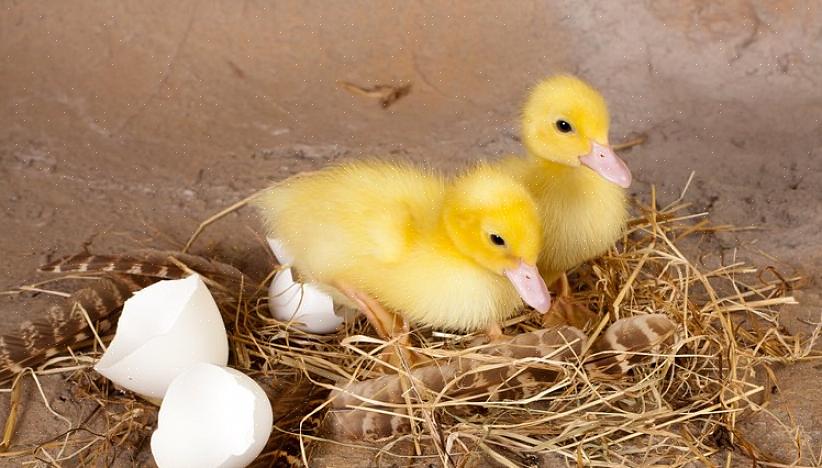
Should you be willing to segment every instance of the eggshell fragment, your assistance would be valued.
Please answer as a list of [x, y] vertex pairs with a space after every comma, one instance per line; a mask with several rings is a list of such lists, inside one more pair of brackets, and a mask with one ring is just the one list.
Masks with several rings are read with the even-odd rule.
[[159, 412], [157, 429], [151, 437], [151, 451], [159, 468], [215, 467], [224, 468], [244, 467], [251, 463], [264, 448], [272, 429], [273, 419], [271, 404], [262, 388], [249, 377], [233, 369], [209, 364], [195, 364], [175, 379], [169, 387]]
[[[281, 321], [293, 323], [295, 327], [308, 332], [321, 334], [332, 333], [338, 329], [344, 322], [345, 318], [337, 314], [332, 297], [313, 284], [294, 282], [292, 268], [285, 268], [276, 274], [269, 287], [269, 308], [273, 317]], [[279, 262], [284, 265], [290, 265], [294, 259], [285, 249], [283, 245], [279, 240], [268, 237], [268, 242]]]
[[344, 318], [336, 314], [332, 298], [312, 284], [294, 282], [291, 269], [287, 268], [277, 273], [271, 283], [269, 290], [269, 308], [274, 318], [286, 322], [294, 322], [295, 326], [302, 330], [320, 334], [331, 333], [338, 329], [344, 322]]
[[228, 343], [223, 321], [215, 301], [200, 276], [195, 274], [183, 279], [160, 281], [139, 291], [126, 301], [113, 341], [95, 367], [98, 372], [119, 385], [147, 397], [161, 400], [172, 380], [184, 370], [193, 364], [203, 362], [226, 366], [228, 357]]
[[295, 258], [286, 252], [284, 244], [279, 240], [274, 238], [268, 237], [267, 240], [270, 247], [275, 256], [280, 264], [287, 266], [292, 264]]

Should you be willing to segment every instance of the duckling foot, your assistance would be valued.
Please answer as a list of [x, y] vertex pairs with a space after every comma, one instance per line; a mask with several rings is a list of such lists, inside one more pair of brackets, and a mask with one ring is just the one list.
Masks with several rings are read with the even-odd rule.
[[552, 328], [565, 325], [575, 327], [582, 330], [596, 319], [596, 314], [579, 304], [574, 302], [571, 293], [567, 275], [563, 273], [557, 281], [559, 288], [559, 292], [553, 300], [550, 310], [543, 316], [542, 323], [545, 328]]
[[496, 345], [510, 341], [512, 337], [503, 333], [501, 326], [495, 322], [486, 327], [482, 333], [478, 333], [476, 337], [468, 341], [468, 346], [471, 347], [482, 346], [492, 344]]
[[425, 360], [409, 350], [410, 344], [410, 326], [401, 316], [385, 309], [380, 303], [367, 294], [343, 284], [337, 284], [336, 287], [355, 303], [372, 325], [380, 338], [389, 341], [396, 338], [396, 352], [389, 348], [381, 353], [380, 359], [387, 363], [389, 368], [399, 368], [404, 364], [410, 367]]
[[490, 343], [497, 343], [501, 342], [506, 341], [508, 337], [504, 334], [500, 325], [496, 322], [495, 322], [488, 326], [485, 332], [488, 338]]

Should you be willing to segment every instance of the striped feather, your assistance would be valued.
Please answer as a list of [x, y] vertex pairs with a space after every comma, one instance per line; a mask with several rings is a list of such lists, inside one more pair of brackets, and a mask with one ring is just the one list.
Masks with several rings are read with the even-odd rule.
[[[411, 377], [426, 394], [436, 395], [443, 391], [445, 399], [479, 400], [484, 399], [520, 399], [533, 395], [555, 380], [560, 375], [561, 369], [546, 365], [488, 366], [489, 361], [464, 358], [455, 358], [444, 362], [438, 362], [411, 371]], [[339, 439], [382, 439], [410, 431], [409, 420], [403, 410], [389, 406], [404, 403], [403, 380], [397, 375], [388, 375], [374, 379], [350, 384], [342, 391], [336, 390], [331, 394], [332, 404], [329, 414], [331, 429]], [[489, 355], [509, 358], [513, 360], [550, 356], [556, 360], [574, 360], [581, 352], [586, 337], [577, 329], [572, 327], [559, 327], [552, 330], [542, 330], [518, 335], [506, 343], [490, 349]], [[363, 398], [389, 404], [385, 406], [364, 401]]]
[[40, 365], [48, 358], [61, 352], [68, 346], [73, 346], [88, 340], [93, 336], [88, 327], [88, 322], [80, 309], [84, 309], [93, 323], [96, 323], [98, 333], [104, 333], [112, 328], [113, 315], [134, 292], [150, 284], [153, 280], [142, 277], [132, 277], [121, 275], [110, 275], [95, 281], [89, 286], [78, 290], [68, 297], [46, 307], [41, 319], [21, 323], [18, 333], [0, 336], [0, 382], [5, 382], [12, 378], [24, 368]]
[[[559, 377], [560, 369], [531, 364], [487, 369], [488, 361], [464, 358], [431, 364], [411, 371], [411, 377], [427, 396], [442, 394], [444, 399], [493, 400], [529, 398], [544, 390]], [[391, 406], [404, 403], [403, 382], [399, 375], [388, 375], [375, 379], [351, 383], [331, 393], [332, 405], [329, 413], [330, 429], [338, 439], [357, 440], [378, 440], [410, 432], [409, 419], [403, 410]], [[584, 366], [593, 377], [610, 379], [624, 376], [631, 368], [646, 360], [646, 356], [634, 353], [653, 352], [673, 342], [675, 325], [661, 313], [621, 319], [613, 324], [595, 341]], [[509, 341], [491, 349], [488, 355], [509, 357], [513, 360], [547, 356], [559, 351], [552, 360], [577, 360], [587, 340], [580, 330], [570, 326], [561, 326], [556, 328], [517, 335]]]
[[106, 255], [80, 254], [59, 259], [40, 267], [39, 271], [55, 273], [87, 272], [108, 273], [117, 273], [152, 277], [162, 279], [178, 279], [189, 275], [187, 270], [193, 271], [216, 282], [233, 286], [243, 283], [249, 289], [252, 283], [241, 271], [230, 265], [218, 261], [195, 255], [177, 252], [152, 249], [142, 249], [122, 255]]
[[[245, 294], [255, 293], [255, 286], [238, 270], [232, 266], [198, 256], [169, 251], [146, 249], [123, 255], [103, 255], [81, 254], [62, 258], [41, 267], [40, 271], [52, 273], [93, 273], [102, 276], [89, 286], [76, 291], [70, 297], [47, 307], [44, 313], [35, 315], [44, 318], [33, 321], [23, 321], [17, 333], [0, 336], [0, 383], [9, 380], [25, 367], [34, 367], [41, 364], [49, 357], [63, 352], [67, 346], [75, 346], [92, 338], [87, 321], [78, 308], [82, 306], [96, 325], [98, 333], [106, 333], [114, 327], [115, 314], [133, 293], [159, 280], [178, 279], [188, 276], [190, 269], [226, 287], [229, 295], [239, 294], [242, 289]], [[214, 290], [215, 296], [226, 295], [223, 290]]]
[[601, 379], [618, 378], [628, 373], [632, 367], [647, 361], [648, 354], [658, 353], [663, 348], [672, 344], [674, 340], [675, 324], [663, 314], [649, 314], [620, 319], [615, 322], [592, 344], [586, 365], [590, 373]]
[[84, 254], [79, 254], [73, 256], [65, 257], [40, 267], [39, 271], [52, 273], [95, 272], [117, 273], [146, 276], [164, 279], [181, 278], [186, 275], [181, 267], [164, 258], [159, 259], [159, 262], [150, 262], [136, 256], [119, 256]]

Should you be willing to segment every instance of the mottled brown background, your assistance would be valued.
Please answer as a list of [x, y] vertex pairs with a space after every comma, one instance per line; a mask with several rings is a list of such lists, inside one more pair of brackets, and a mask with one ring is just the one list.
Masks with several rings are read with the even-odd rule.
[[[52, 256], [77, 253], [85, 243], [98, 252], [122, 251], [134, 245], [179, 246], [201, 219], [278, 179], [337, 160], [367, 154], [391, 154], [451, 169], [474, 160], [520, 151], [516, 125], [518, 108], [528, 87], [544, 75], [560, 71], [575, 72], [600, 87], [611, 105], [614, 142], [636, 133], [648, 134], [648, 142], [623, 154], [635, 173], [633, 192], [646, 200], [652, 183], [664, 203], [677, 197], [691, 171], [697, 172], [687, 197], [700, 209], [710, 209], [714, 222], [760, 226], [756, 231], [721, 238], [729, 256], [740, 242], [746, 248], [738, 253], [759, 265], [773, 264], [808, 275], [811, 283], [796, 295], [803, 305], [784, 309], [786, 327], [806, 334], [812, 328], [798, 319], [819, 321], [822, 242], [822, 5], [817, 1], [552, 1], [548, 2], [188, 1], [171, 2], [1, 1], [0, 8], [0, 289], [34, 279], [36, 266]], [[776, 414], [795, 416], [810, 449], [819, 452], [822, 441], [822, 367], [816, 362], [778, 371], [782, 386], [771, 407]], [[199, 247], [215, 246], [231, 261], [260, 268], [261, 249], [248, 230], [260, 230], [252, 214], [244, 210], [208, 232]], [[370, 99], [349, 94], [337, 86], [338, 79], [367, 84], [413, 82], [412, 93], [385, 111]], [[792, 458], [790, 439], [764, 417], [752, 416], [742, 423], [748, 434], [789, 462]], [[65, 429], [33, 402], [23, 414], [18, 442], [32, 442]], [[12, 329], [31, 312], [4, 297], [0, 303], [0, 332]], [[70, 412], [71, 403], [58, 400], [63, 388], [57, 378], [46, 381], [56, 406]], [[0, 410], [5, 414], [8, 395], [0, 393]]]

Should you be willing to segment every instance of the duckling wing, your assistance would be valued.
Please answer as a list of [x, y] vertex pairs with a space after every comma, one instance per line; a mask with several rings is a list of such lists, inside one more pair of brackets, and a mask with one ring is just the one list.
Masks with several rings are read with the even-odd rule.
[[362, 250], [368, 252], [376, 259], [382, 262], [389, 263], [400, 261], [408, 250], [413, 238], [414, 232], [413, 215], [407, 210], [397, 206], [397, 209], [380, 209], [363, 213], [363, 226], [371, 241], [370, 245], [364, 245]]
[[272, 236], [279, 239], [296, 258], [296, 266], [315, 276], [327, 277], [338, 276], [339, 271], [371, 268], [401, 260], [421, 228], [435, 218], [443, 191], [440, 179], [410, 167], [379, 163], [353, 163], [295, 177], [271, 188], [257, 202]]

